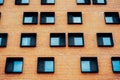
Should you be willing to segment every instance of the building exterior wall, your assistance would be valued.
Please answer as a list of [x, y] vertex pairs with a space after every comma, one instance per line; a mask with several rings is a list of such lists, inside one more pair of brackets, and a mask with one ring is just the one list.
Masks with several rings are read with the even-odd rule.
[[[119, 16], [120, 14], [120, 0], [107, 0], [107, 5], [77, 5], [75, 0], [57, 0], [55, 1], [55, 5], [40, 5], [40, 0], [30, 0], [30, 4], [28, 5], [15, 5], [15, 1], [13, 0], [4, 0], [4, 5], [0, 6], [1, 17], [0, 22], [0, 33], [8, 33], [8, 38], [7, 47], [5, 48], [0, 48], [0, 80], [120, 80], [120, 74], [116, 74], [112, 72], [111, 59], [111, 57], [116, 57], [120, 56], [120, 25], [116, 24], [112, 25], [109, 25], [105, 24], [104, 17], [104, 12], [119, 12]], [[6, 58], [8, 57], [23, 57], [24, 59], [23, 73], [21, 74], [6, 74], [5, 71]], [[38, 74], [37, 71], [37, 58], [39, 57], [54, 57], [55, 59], [55, 72], [51, 74]], [[97, 73], [81, 73], [80, 68], [80, 57], [97, 57], [98, 61], [99, 72]], [[96, 33], [100, 33], [98, 32], [108, 32], [112, 33], [114, 41], [114, 47], [98, 47], [97, 44]], [[21, 48], [20, 45], [20, 41], [21, 33], [37, 33], [37, 43], [36, 47], [32, 48]], [[68, 47], [68, 33], [72, 33], [75, 32], [79, 32], [84, 33], [84, 38], [85, 46], [83, 47]], [[66, 33], [66, 47], [50, 47], [49, 43], [50, 39], [50, 33]], [[39, 13], [38, 18], [38, 24], [36, 25], [24, 25], [22, 24], [23, 16], [23, 12], [37, 12]], [[82, 12], [82, 14], [83, 24], [77, 25], [71, 25], [67, 24], [67, 12]], [[53, 25], [43, 25], [39, 24], [40, 22], [40, 12], [55, 12], [55, 24]]]

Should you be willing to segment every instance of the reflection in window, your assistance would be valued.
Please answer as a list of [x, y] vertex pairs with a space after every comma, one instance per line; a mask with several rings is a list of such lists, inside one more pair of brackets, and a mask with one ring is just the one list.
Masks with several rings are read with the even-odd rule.
[[31, 45], [30, 44], [30, 42], [31, 38], [27, 37], [23, 37], [22, 40], [22, 45], [25, 46]]
[[22, 63], [23, 65], [22, 61], [14, 61], [14, 67], [13, 65], [14, 69], [13, 67], [13, 72], [22, 72]]
[[53, 61], [45, 61], [45, 72], [53, 72], [53, 65], [54, 65]]
[[51, 45], [59, 45], [60, 41], [59, 37], [52, 37], [51, 40]]
[[74, 40], [74, 45], [83, 45], [83, 39], [79, 37], [75, 37]]
[[110, 37], [103, 37], [103, 45], [111, 45], [111, 42]]
[[54, 0], [47, 0], [47, 3], [54, 3]]
[[76, 23], [81, 23], [81, 17], [73, 17], [73, 22]]
[[107, 23], [113, 23], [113, 17], [105, 17]]
[[25, 17], [24, 23], [32, 23], [32, 17]]
[[82, 71], [89, 71], [90, 73], [90, 61], [82, 61], [81, 65], [82, 63]]
[[54, 23], [54, 17], [46, 17], [46, 23]]

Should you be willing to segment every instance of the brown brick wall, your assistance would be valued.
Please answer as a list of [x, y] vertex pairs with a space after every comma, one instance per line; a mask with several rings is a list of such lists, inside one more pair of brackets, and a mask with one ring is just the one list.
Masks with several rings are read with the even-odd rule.
[[[107, 0], [107, 5], [76, 5], [76, 1], [74, 0], [56, 0], [56, 1], [55, 5], [40, 5], [40, 0], [30, 0], [30, 4], [28, 5], [15, 5], [15, 0], [4, 0], [4, 5], [0, 5], [0, 12], [2, 13], [0, 21], [0, 33], [8, 33], [8, 40], [7, 47], [5, 48], [0, 48], [0, 80], [120, 80], [120, 74], [116, 74], [112, 72], [111, 61], [111, 57], [114, 56], [120, 56], [120, 25], [106, 25], [104, 21], [104, 12], [119, 12], [120, 15], [120, 0]], [[49, 39], [50, 33], [54, 33], [54, 32], [66, 33], [66, 45], [68, 45], [68, 33], [73, 32], [83, 32], [84, 34], [85, 46], [83, 47], [67, 47], [69, 46], [63, 47], [55, 47], [53, 48], [49, 47]], [[5, 69], [5, 65], [6, 57], [22, 57], [24, 58], [24, 62], [23, 73], [21, 74], [5, 74], [4, 69]], [[51, 74], [38, 74], [37, 71], [37, 57], [55, 57], [55, 73]], [[81, 73], [80, 68], [80, 57], [98, 57], [99, 72], [97, 73]], [[99, 32], [109, 32], [113, 34], [114, 43], [114, 47], [109, 47], [103, 48], [97, 47], [96, 33], [98, 33]], [[37, 46], [34, 48], [20, 48], [20, 39], [21, 33], [37, 33]], [[39, 12], [38, 20], [38, 24], [36, 25], [23, 25], [22, 22], [23, 16], [23, 12]], [[83, 22], [83, 24], [79, 25], [68, 25], [67, 22], [67, 12], [82, 12]], [[55, 12], [55, 24], [53, 25], [41, 25], [39, 24], [40, 20], [40, 12]]]

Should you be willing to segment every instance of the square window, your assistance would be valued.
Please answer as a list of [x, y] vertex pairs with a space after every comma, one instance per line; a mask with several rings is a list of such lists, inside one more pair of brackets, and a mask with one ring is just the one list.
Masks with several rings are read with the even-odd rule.
[[25, 17], [25, 18], [24, 22], [27, 23], [32, 23], [33, 20], [32, 19], [34, 18], [30, 17]]
[[45, 72], [53, 72], [54, 70], [53, 71], [54, 63], [53, 61], [46, 61], [44, 62], [45, 64]]
[[101, 4], [99, 5], [103, 5], [107, 4], [107, 1], [106, 0], [93, 0], [93, 4], [96, 5]]
[[23, 62], [21, 61], [14, 61], [13, 64], [14, 64], [13, 67], [13, 72], [22, 72], [22, 66]]
[[97, 0], [97, 3], [105, 3], [105, 0]]
[[5, 73], [22, 73], [23, 69], [23, 58], [7, 58], [6, 63]]
[[40, 23], [41, 24], [54, 24], [55, 22], [55, 13], [53, 12], [41, 12], [41, 13], [40, 17], [41, 16], [40, 20], [41, 18]]
[[15, 4], [18, 5], [28, 5], [29, 4], [29, 0], [15, 0]]
[[0, 0], [0, 5], [3, 5], [4, 1], [5, 0]]
[[51, 45], [54, 45], [59, 46], [60, 44], [60, 38], [58, 37], [52, 37], [51, 40]]
[[41, 4], [44, 5], [54, 5], [55, 4], [55, 0], [41, 0]]
[[21, 3], [29, 3], [29, 0], [22, 0]]
[[54, 17], [46, 17], [46, 23], [54, 23]]
[[51, 33], [50, 36], [50, 46], [53, 47], [65, 47], [66, 45], [65, 33]]
[[94, 73], [98, 72], [98, 65], [97, 58], [95, 57], [81, 57], [81, 69], [82, 73]]
[[82, 65], [81, 66], [83, 72], [90, 72], [91, 71], [90, 68], [90, 61], [81, 61]]
[[97, 33], [97, 42], [99, 47], [113, 47], [114, 45], [112, 35], [112, 33]]
[[37, 72], [40, 73], [54, 73], [54, 58], [52, 57], [39, 57], [38, 59]]
[[81, 17], [73, 17], [73, 23], [81, 23]]
[[23, 24], [37, 24], [38, 20], [38, 12], [24, 12], [23, 19]]
[[68, 33], [68, 46], [71, 47], [83, 47], [84, 45], [83, 33]]
[[81, 37], [75, 37], [74, 40], [74, 45], [77, 45], [75, 46], [79, 45], [83, 45], [83, 38]]
[[109, 23], [113, 23], [113, 17], [105, 17], [106, 22]]
[[21, 36], [21, 41], [20, 46], [23, 47], [35, 47], [36, 45], [36, 33], [22, 33]]
[[29, 46], [31, 41], [31, 38], [29, 37], [23, 37], [22, 40], [22, 45], [25, 46]]
[[47, 3], [54, 3], [54, 0], [47, 0]]
[[111, 41], [110, 37], [103, 37], [103, 45], [111, 45]]
[[80, 12], [69, 12], [67, 13], [68, 17], [68, 24], [82, 24], [82, 13]]
[[91, 3], [90, 0], [77, 0], [77, 4], [90, 4]]
[[120, 21], [119, 17], [119, 13], [117, 12], [105, 12], [104, 15], [106, 24], [119, 24], [119, 19]]
[[114, 73], [120, 73], [120, 57], [113, 57], [111, 58], [112, 64], [112, 68]]
[[7, 39], [8, 35], [7, 33], [0, 33], [0, 47], [6, 47], [7, 43]]

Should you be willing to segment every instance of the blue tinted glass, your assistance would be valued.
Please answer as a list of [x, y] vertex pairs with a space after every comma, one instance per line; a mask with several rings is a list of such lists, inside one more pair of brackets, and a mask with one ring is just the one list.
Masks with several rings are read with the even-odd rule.
[[14, 61], [13, 72], [22, 72], [22, 61]]
[[90, 72], [90, 61], [82, 61], [81, 65], [83, 73], [84, 72]]
[[0, 4], [4, 3], [3, 2], [3, 0], [0, 0]]
[[111, 45], [111, 41], [110, 37], [103, 37], [103, 45]]
[[2, 38], [0, 36], [0, 47], [2, 44]]
[[53, 61], [45, 61], [45, 72], [53, 72], [54, 66], [54, 65]]
[[117, 61], [112, 61], [113, 66], [113, 70], [116, 71], [120, 71], [120, 61], [116, 60]]

